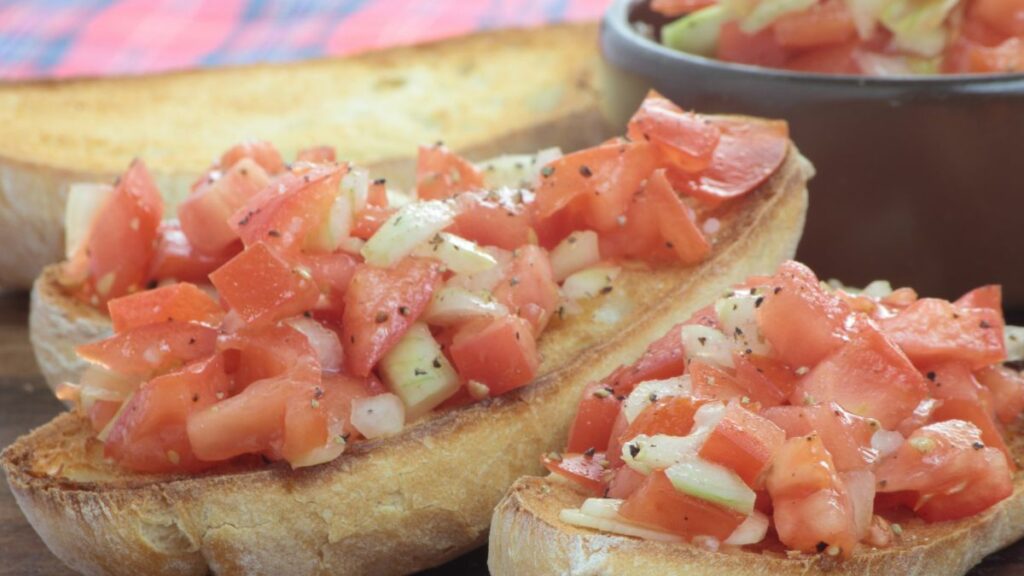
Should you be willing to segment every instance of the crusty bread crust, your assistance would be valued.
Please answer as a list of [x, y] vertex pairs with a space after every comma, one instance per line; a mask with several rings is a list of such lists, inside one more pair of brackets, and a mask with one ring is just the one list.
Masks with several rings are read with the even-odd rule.
[[[986, 556], [1024, 537], [1024, 474], [1017, 473], [1013, 495], [984, 513], [963, 520], [928, 524], [918, 519], [900, 518], [902, 532], [893, 546], [881, 549], [861, 548], [850, 560], [842, 561], [822, 554], [787, 557], [779, 545], [771, 552], [739, 550], [712, 552], [694, 545], [663, 543], [605, 534], [565, 524], [558, 517], [562, 509], [579, 507], [587, 495], [573, 484], [555, 477], [525, 477], [517, 481], [494, 511], [490, 533], [488, 566], [493, 576], [535, 576], [616, 574], [626, 576], [734, 576], [845, 575], [961, 576]], [[1018, 459], [1024, 456], [1024, 423], [1019, 422], [1012, 431], [1011, 449]]]
[[792, 148], [782, 168], [760, 189], [719, 215], [725, 224], [713, 243], [712, 257], [702, 264], [688, 269], [628, 270], [618, 277], [614, 294], [626, 294], [635, 306], [615, 325], [593, 319], [599, 300], [578, 315], [554, 322], [540, 339], [541, 377], [529, 386], [491, 400], [431, 416], [391, 438], [357, 443], [343, 457], [322, 466], [293, 471], [281, 463], [253, 469], [222, 469], [199, 477], [160, 477], [123, 474], [100, 456], [102, 448], [90, 435], [86, 421], [76, 414], [64, 414], [14, 443], [0, 457], [11, 488], [25, 515], [53, 552], [71, 567], [88, 575], [117, 574], [402, 574], [438, 565], [485, 542], [491, 511], [515, 478], [541, 470], [537, 455], [563, 445], [582, 387], [620, 364], [634, 361], [651, 341], [731, 284], [755, 273], [766, 273], [794, 253], [802, 228], [807, 203], [806, 184], [811, 166]]
[[335, 146], [340, 157], [372, 168], [375, 174], [408, 187], [417, 145], [441, 139], [473, 160], [503, 152], [532, 152], [543, 146], [560, 146], [568, 150], [593, 145], [611, 135], [598, 110], [595, 70], [598, 59], [595, 24], [553, 26], [541, 29], [496, 31], [414, 47], [398, 48], [350, 57], [280, 65], [262, 65], [131, 78], [25, 83], [0, 87], [0, 123], [6, 130], [0, 145], [0, 279], [0, 288], [29, 288], [44, 265], [62, 259], [64, 214], [67, 189], [74, 182], [111, 182], [133, 156], [143, 157], [172, 210], [201, 171], [227, 147], [246, 137], [272, 140], [289, 159], [303, 146], [326, 144]]

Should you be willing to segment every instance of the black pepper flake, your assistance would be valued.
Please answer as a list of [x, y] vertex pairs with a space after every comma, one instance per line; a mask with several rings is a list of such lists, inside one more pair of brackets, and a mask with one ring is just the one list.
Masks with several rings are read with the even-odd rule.
[[613, 288], [612, 286], [605, 286], [601, 288], [600, 293], [603, 294], [607, 294], [611, 292], [612, 292]]
[[410, 312], [410, 310], [408, 306], [403, 306], [398, 307], [398, 311], [401, 316], [408, 316]]
[[764, 296], [759, 296], [755, 301], [755, 308], [759, 308], [761, 304], [762, 304], [764, 300]]
[[198, 402], [199, 398], [199, 394], [193, 394], [192, 399], [193, 403]]
[[636, 458], [636, 457], [639, 453], [641, 450], [639, 446], [635, 444], [630, 444], [629, 446], [629, 450], [631, 457]]
[[658, 397], [656, 393], [651, 393], [648, 398], [651, 403], [653, 403], [657, 401]]
[[281, 232], [272, 229], [267, 232], [268, 236], [272, 237], [277, 238], [281, 236]]
[[738, 326], [736, 326], [734, 332], [735, 336], [741, 336], [744, 334], [743, 333], [742, 329]]
[[259, 210], [253, 211], [247, 211], [246, 215], [238, 222], [238, 226], [244, 226], [248, 224], [253, 216], [257, 214]]
[[552, 176], [555, 170], [554, 167], [550, 166], [544, 166], [541, 170], [541, 175], [546, 178]]
[[350, 342], [354, 344], [356, 342], [356, 338], [355, 335], [352, 335], [350, 338]]
[[386, 322], [389, 318], [389, 313], [381, 311], [376, 314], [375, 318], [375, 322], [379, 324]]
[[667, 242], [669, 241], [665, 242], [665, 246], [670, 249], [672, 249], [674, 248], [674, 244], [671, 242]]
[[934, 382], [936, 379], [936, 374], [934, 371], [930, 371], [926, 373], [926, 375], [927, 379]]
[[581, 165], [579, 169], [579, 173], [585, 178], [590, 178], [593, 174], [591, 170], [588, 166], [584, 165]]
[[513, 287], [519, 284], [520, 280], [516, 277], [512, 277], [509, 282], [509, 285]]
[[194, 345], [196, 342], [196, 338], [194, 337], [190, 337], [188, 343], [190, 345]]
[[979, 324], [980, 328], [984, 329], [988, 329], [992, 327], [991, 326], [987, 321], [983, 320], [981, 320]]
[[303, 312], [303, 316], [306, 318], [312, 318], [312, 314], [310, 310], [309, 312], [308, 310]]
[[774, 294], [778, 294], [782, 291], [782, 287], [775, 287], [773, 291]]
[[828, 548], [828, 544], [826, 542], [822, 541], [816, 544], [816, 549], [819, 553], [823, 552]]
[[382, 186], [386, 184], [386, 179], [384, 178], [378, 178], [373, 181], [373, 184], [378, 186]]
[[596, 450], [594, 447], [589, 447], [583, 454], [584, 456], [589, 459], [594, 457]]
[[442, 365], [439, 358], [435, 357], [432, 363], [433, 367], [439, 369]]
[[427, 374], [427, 371], [420, 368], [415, 368], [414, 371], [414, 375], [417, 376], [422, 376]]
[[158, 284], [157, 280], [153, 279], [148, 282], [146, 286], [147, 286], [147, 289], [151, 290], [157, 288]]
[[701, 346], [707, 345], [706, 344], [706, 342], [707, 338], [702, 336], [697, 338], [699, 339], [698, 340]]
[[314, 397], [315, 399], [319, 399], [323, 397], [325, 393], [323, 389], [318, 386], [314, 388]]
[[972, 443], [972, 447], [976, 450], [982, 450], [985, 446], [982, 442], [978, 441], [974, 441], [976, 442]]

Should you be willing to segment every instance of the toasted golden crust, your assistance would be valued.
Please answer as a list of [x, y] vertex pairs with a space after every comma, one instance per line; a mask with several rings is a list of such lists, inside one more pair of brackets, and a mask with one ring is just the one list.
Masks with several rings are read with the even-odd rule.
[[[986, 556], [1024, 537], [1024, 474], [1017, 473], [1013, 495], [982, 514], [958, 521], [928, 524], [918, 519], [901, 519], [902, 532], [891, 548], [861, 548], [848, 560], [837, 560], [826, 555], [803, 555], [789, 557], [780, 550], [773, 552], [734, 550], [714, 552], [694, 545], [662, 543], [600, 533], [566, 524], [558, 518], [562, 509], [578, 507], [589, 496], [570, 483], [553, 476], [520, 478], [495, 509], [491, 524], [488, 566], [492, 575], [540, 576], [616, 574], [626, 576], [664, 576], [677, 574], [691, 576], [735, 576], [842, 575], [961, 576]], [[1019, 422], [1012, 432], [1011, 448], [1018, 459], [1024, 456], [1024, 426]]]
[[392, 438], [358, 443], [335, 462], [295, 472], [280, 464], [254, 469], [223, 469], [200, 477], [157, 477], [124, 474], [102, 460], [98, 443], [92, 440], [83, 417], [67, 413], [17, 441], [2, 454], [2, 465], [19, 505], [53, 552], [70, 566], [86, 574], [320, 574], [403, 574], [437, 565], [484, 542], [493, 506], [516, 477], [539, 471], [538, 455], [563, 445], [582, 387], [620, 364], [634, 361], [650, 342], [728, 286], [753, 273], [766, 273], [794, 253], [803, 224], [809, 164], [792, 148], [782, 168], [762, 188], [720, 215], [725, 225], [714, 241], [711, 259], [690, 269], [628, 270], [617, 279], [614, 294], [626, 294], [634, 306], [618, 323], [599, 323], [594, 314], [604, 301], [597, 299], [579, 315], [555, 322], [540, 339], [541, 377], [531, 385], [495, 399], [429, 417]]
[[264, 65], [129, 78], [26, 83], [0, 86], [0, 120], [5, 136], [0, 142], [0, 286], [4, 288], [28, 288], [44, 265], [62, 259], [64, 208], [68, 186], [75, 182], [110, 182], [134, 156], [143, 157], [172, 208], [203, 169], [228, 147], [247, 137], [273, 141], [288, 159], [304, 146], [326, 144], [335, 146], [340, 158], [373, 167], [376, 174], [408, 186], [413, 171], [407, 169], [417, 145], [444, 139], [449, 146], [476, 160], [500, 152], [532, 152], [544, 145], [574, 149], [595, 144], [610, 135], [597, 110], [595, 24], [492, 32], [415, 47], [394, 49], [351, 57], [282, 65]]

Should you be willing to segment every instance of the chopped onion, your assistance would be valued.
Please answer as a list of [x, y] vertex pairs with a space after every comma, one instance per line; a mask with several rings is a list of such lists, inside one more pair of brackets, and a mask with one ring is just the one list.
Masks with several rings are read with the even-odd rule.
[[436, 200], [410, 203], [392, 214], [362, 248], [361, 253], [368, 264], [381, 267], [390, 267], [409, 254], [418, 246], [426, 242], [454, 222], [455, 212], [447, 202]]
[[753, 515], [756, 494], [737, 473], [727, 467], [708, 461], [696, 456], [690, 456], [675, 463], [666, 469], [665, 473], [671, 483], [677, 490], [694, 498], [700, 499], [738, 512], [745, 515]]
[[596, 518], [618, 519], [619, 515], [619, 509], [624, 500], [612, 498], [587, 498], [581, 506], [579, 510], [583, 513]]
[[747, 518], [722, 542], [727, 545], [740, 546], [754, 544], [761, 542], [766, 535], [769, 524], [768, 517], [759, 511], [755, 510]]
[[713, 328], [701, 325], [694, 324], [681, 327], [681, 338], [687, 361], [698, 360], [723, 368], [734, 368], [734, 361], [732, 355], [733, 347], [729, 339], [721, 332]]
[[347, 196], [351, 200], [353, 213], [358, 213], [366, 207], [370, 181], [368, 169], [363, 168], [350, 165], [349, 170], [342, 178], [341, 183], [341, 191], [343, 196]]
[[500, 282], [504, 276], [506, 268], [512, 260], [512, 255], [510, 251], [494, 247], [485, 247], [481, 249], [497, 261], [497, 265], [486, 270], [472, 274], [457, 274], [449, 280], [448, 285], [461, 287], [471, 292], [491, 292]]
[[678, 377], [660, 380], [651, 380], [639, 383], [623, 402], [622, 410], [627, 422], [632, 423], [645, 408], [659, 399], [668, 397], [689, 396], [692, 392], [690, 375], [684, 375]]
[[351, 416], [351, 424], [365, 437], [370, 439], [398, 434], [403, 429], [405, 422], [405, 405], [397, 395], [390, 393], [385, 393], [365, 398], [357, 398], [352, 401]]
[[734, 341], [737, 349], [744, 350], [748, 349], [757, 354], [768, 354], [771, 350], [771, 346], [763, 336], [760, 330], [756, 314], [759, 300], [764, 296], [757, 294], [753, 294], [748, 290], [737, 290], [730, 295], [716, 301], [715, 310], [722, 328], [722, 332]]
[[393, 189], [386, 189], [385, 191], [389, 206], [396, 208], [400, 208], [417, 200], [415, 198], [401, 191]]
[[339, 337], [336, 332], [325, 327], [314, 319], [301, 316], [288, 319], [285, 323], [305, 335], [311, 346], [316, 353], [322, 370], [326, 372], [336, 372], [341, 369], [343, 352]]
[[600, 259], [597, 232], [586, 230], [572, 233], [560, 242], [550, 253], [550, 259], [555, 282], [561, 282], [573, 274], [597, 263]]
[[637, 525], [620, 518], [616, 520], [591, 516], [576, 509], [563, 509], [559, 516], [560, 520], [570, 525], [649, 540], [665, 542], [683, 542], [682, 538], [677, 535], [659, 531]]
[[485, 187], [494, 189], [502, 187], [523, 188], [535, 186], [538, 182], [542, 168], [562, 156], [561, 150], [557, 147], [542, 150], [534, 154], [508, 154], [495, 157], [476, 164], [483, 176]]
[[348, 195], [338, 193], [327, 214], [319, 225], [307, 235], [303, 247], [309, 250], [327, 252], [334, 252], [343, 240], [349, 236], [353, 222], [352, 202]]
[[1011, 362], [1024, 360], [1024, 327], [1006, 325], [1004, 331], [1004, 337], [1007, 354], [1007, 361]]
[[497, 260], [474, 242], [446, 232], [440, 232], [426, 243], [419, 246], [411, 252], [414, 256], [438, 259], [450, 270], [458, 274], [475, 274], [491, 269], [497, 265]]
[[449, 326], [468, 319], [483, 316], [503, 316], [509, 313], [507, 307], [496, 301], [486, 292], [472, 292], [457, 286], [446, 285], [432, 295], [432, 299], [423, 316], [423, 321], [431, 325], [440, 326]]
[[871, 448], [877, 452], [879, 461], [894, 453], [901, 447], [905, 440], [903, 436], [898, 432], [879, 429], [872, 435], [871, 442]]
[[620, 267], [598, 266], [577, 272], [568, 277], [563, 284], [562, 291], [565, 297], [574, 300], [595, 297], [612, 289], [612, 283], [621, 271]]
[[69, 186], [65, 214], [65, 258], [71, 260], [87, 240], [96, 218], [100, 211], [113, 192], [113, 187], [106, 184], [76, 183]]
[[122, 402], [136, 391], [143, 381], [143, 377], [125, 375], [91, 363], [83, 372], [79, 379], [79, 397], [82, 408], [88, 411], [96, 401], [105, 401]]
[[857, 537], [860, 539], [866, 536], [871, 523], [875, 493], [875, 476], [873, 472], [865, 470], [842, 472], [839, 476], [847, 490], [853, 509]]
[[694, 426], [690, 434], [684, 437], [661, 435], [649, 436], [642, 434], [623, 445], [621, 455], [624, 462], [631, 468], [643, 474], [648, 474], [655, 470], [662, 470], [687, 458], [694, 458], [712, 431], [724, 415], [725, 405], [721, 402], [713, 402], [700, 406], [694, 417]]

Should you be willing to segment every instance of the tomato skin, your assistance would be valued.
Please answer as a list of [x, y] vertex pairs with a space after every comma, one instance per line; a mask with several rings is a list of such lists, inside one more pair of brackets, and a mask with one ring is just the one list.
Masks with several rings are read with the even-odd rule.
[[439, 143], [434, 146], [419, 148], [416, 171], [416, 194], [420, 200], [445, 199], [458, 193], [483, 187], [483, 176], [475, 166]]
[[210, 279], [221, 297], [240, 318], [247, 323], [265, 323], [296, 315], [313, 308], [317, 302], [320, 292], [313, 280], [295, 269], [277, 255], [266, 244], [259, 242], [249, 247], [210, 275]]
[[229, 169], [242, 159], [247, 158], [251, 159], [259, 165], [268, 173], [272, 175], [277, 174], [285, 170], [285, 164], [279, 152], [271, 143], [261, 140], [247, 140], [235, 145], [224, 153], [219, 160], [218, 164], [221, 169]]
[[110, 197], [102, 208], [102, 225], [93, 227], [86, 242], [88, 263], [88, 284], [84, 287], [90, 299], [95, 297], [95, 303], [101, 306], [111, 299], [142, 289], [147, 284], [150, 265], [154, 255], [158, 229], [163, 212], [163, 200], [143, 161], [135, 159], [118, 181]]
[[128, 375], [147, 376], [160, 373], [181, 365], [200, 359], [213, 353], [218, 331], [209, 327], [189, 322], [167, 321], [161, 323], [144, 325], [114, 335], [106, 339], [79, 346], [76, 351], [82, 359], [99, 364], [110, 370]]
[[999, 420], [1005, 424], [1011, 424], [1024, 410], [1024, 376], [1018, 371], [1002, 366], [990, 366], [976, 373], [976, 376], [980, 383], [990, 390], [994, 407]]
[[774, 457], [786, 439], [786, 433], [771, 421], [742, 407], [734, 402], [728, 405], [722, 420], [717, 424], [699, 451], [698, 456], [712, 462], [720, 464], [734, 471], [752, 488], [757, 489], [763, 486], [764, 476]]
[[208, 255], [197, 251], [189, 242], [177, 221], [163, 222], [158, 231], [158, 241], [155, 253], [151, 264], [149, 276], [155, 281], [172, 280], [184, 282], [202, 283], [209, 282], [208, 275], [228, 261], [243, 248], [241, 242], [237, 241], [231, 245], [222, 254]]
[[845, 332], [844, 321], [850, 313], [849, 307], [838, 298], [824, 291], [812, 271], [800, 263], [789, 261], [781, 265], [770, 286], [764, 292], [764, 300], [757, 310], [757, 321], [763, 335], [772, 346], [779, 359], [793, 367], [811, 367], [842, 346]]
[[601, 451], [607, 450], [610, 444], [612, 428], [620, 412], [621, 406], [621, 400], [614, 395], [612, 390], [606, 387], [603, 382], [593, 382], [585, 387], [571, 426], [566, 449], [570, 452], [582, 452], [592, 448]]
[[826, 0], [825, 2], [817, 4], [806, 10], [786, 14], [779, 18], [772, 26], [775, 40], [781, 47], [801, 49], [843, 43], [856, 38], [857, 31], [850, 13], [843, 2], [839, 0]]
[[948, 360], [957, 360], [969, 363], [976, 370], [991, 364], [1000, 362], [1007, 356], [1003, 339], [1003, 320], [1000, 312], [987, 308], [960, 308], [944, 300], [925, 298], [917, 301], [894, 317], [884, 319], [879, 323], [887, 336], [897, 343], [916, 365], [931, 364]]
[[878, 465], [876, 473], [880, 493], [912, 492], [920, 505], [915, 511], [928, 521], [952, 520], [977, 514], [1009, 496], [1013, 490], [1012, 476], [1005, 457], [1000, 451], [981, 442], [981, 432], [972, 424], [957, 420], [951, 420], [925, 426], [915, 431], [898, 451]]
[[104, 445], [104, 454], [122, 466], [135, 472], [149, 473], [197, 472], [210, 466], [195, 457], [186, 432], [186, 423], [189, 415], [217, 403], [218, 395], [227, 394], [232, 386], [224, 370], [223, 358], [218, 354], [143, 383], [132, 397], [119, 418], [114, 424]]
[[652, 142], [668, 163], [678, 169], [691, 172], [697, 172], [705, 168], [710, 164], [713, 152], [721, 136], [720, 130], [705, 119], [693, 113], [687, 113], [657, 92], [651, 91], [647, 96], [628, 123], [628, 135], [631, 140], [637, 141], [646, 140]]
[[531, 215], [526, 205], [516, 201], [515, 192], [489, 191], [487, 192], [468, 192], [459, 194], [456, 198], [457, 213], [454, 225], [450, 228], [450, 232], [485, 246], [494, 246], [508, 250], [514, 250], [529, 243], [531, 228]]
[[559, 475], [572, 481], [595, 495], [603, 495], [607, 469], [602, 463], [606, 462], [605, 455], [601, 453], [594, 453], [590, 456], [578, 453], [566, 453], [556, 460], [546, 455], [542, 461], [546, 468], [551, 472]]
[[221, 175], [215, 173], [199, 183], [178, 208], [178, 212], [181, 228], [191, 245], [201, 252], [209, 254], [223, 253], [231, 244], [237, 241], [238, 236], [229, 223], [231, 216], [250, 199], [265, 189], [270, 182], [270, 176], [254, 161], [245, 157], [233, 165]]
[[806, 400], [830, 399], [854, 414], [877, 419], [887, 429], [895, 429], [899, 423], [911, 415], [919, 403], [927, 397], [927, 386], [924, 379], [899, 348], [880, 332], [866, 324], [851, 340], [818, 364], [799, 382], [791, 398], [792, 404], [804, 404]]
[[366, 377], [383, 356], [396, 344], [429, 304], [433, 292], [441, 282], [441, 268], [437, 262], [429, 259], [406, 258], [387, 270], [363, 264], [358, 267], [344, 296], [344, 311], [342, 321], [342, 345], [346, 350], [345, 361], [348, 372], [359, 377]]
[[282, 254], [293, 253], [299, 250], [310, 232], [321, 223], [338, 193], [341, 178], [347, 173], [347, 165], [315, 165], [303, 174], [288, 172], [281, 175], [260, 192], [250, 198], [229, 217], [229, 225], [247, 247], [262, 242]]
[[486, 385], [493, 397], [525, 385], [532, 381], [537, 374], [539, 359], [530, 326], [524, 319], [512, 316], [505, 316], [500, 318], [478, 320], [467, 323], [456, 333], [449, 351], [459, 375], [466, 380], [475, 380]]
[[554, 279], [549, 257], [546, 251], [536, 246], [528, 245], [520, 248], [516, 251], [511, 264], [505, 272], [505, 276], [493, 292], [494, 299], [506, 305], [511, 312], [529, 321], [535, 336], [539, 337], [556, 310], [560, 300], [558, 286]]
[[649, 195], [657, 212], [659, 230], [667, 245], [675, 251], [680, 261], [685, 265], [694, 265], [706, 259], [710, 253], [710, 245], [690, 215], [686, 207], [673, 190], [665, 175], [664, 170], [657, 170], [648, 180], [643, 192]]
[[684, 494], [674, 488], [663, 471], [657, 471], [647, 476], [643, 483], [627, 498], [620, 508], [619, 513], [625, 519], [690, 538], [699, 535], [708, 535], [724, 541], [744, 520], [744, 516], [739, 513]]
[[108, 309], [115, 332], [124, 332], [140, 326], [170, 321], [185, 322], [194, 322], [213, 327], [219, 325], [225, 313], [221, 306], [207, 294], [191, 283], [177, 283], [133, 294], [112, 300], [108, 304]]

